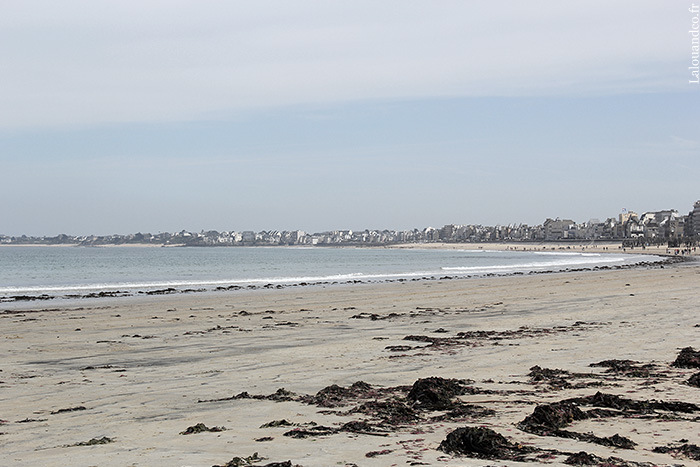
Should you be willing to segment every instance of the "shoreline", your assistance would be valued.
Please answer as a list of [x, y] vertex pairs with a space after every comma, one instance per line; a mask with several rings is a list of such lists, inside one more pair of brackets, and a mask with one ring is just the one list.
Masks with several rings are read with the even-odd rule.
[[467, 243], [413, 243], [389, 245], [385, 248], [410, 249], [432, 249], [465, 250], [526, 251], [562, 251], [594, 253], [614, 253], [637, 254], [647, 254], [663, 256], [700, 256], [700, 252], [696, 249], [688, 254], [673, 254], [677, 250], [682, 250], [682, 248], [669, 248], [664, 245], [656, 245], [645, 247], [624, 247], [620, 241], [604, 242], [554, 242], [519, 242]]
[[[180, 294], [205, 294], [233, 292], [245, 290], [253, 290], [340, 286], [367, 284], [394, 283], [445, 280], [468, 280], [476, 278], [489, 278], [525, 275], [532, 275], [634, 268], [658, 268], [680, 262], [695, 260], [692, 255], [663, 255], [656, 253], [649, 253], [662, 258], [658, 261], [640, 261], [635, 263], [619, 265], [604, 265], [569, 267], [557, 269], [532, 270], [525, 272], [518, 271], [506, 272], [488, 272], [469, 274], [442, 273], [435, 275], [424, 275], [413, 277], [404, 277], [377, 279], [362, 278], [342, 280], [309, 280], [292, 282], [242, 281], [214, 286], [210, 284], [189, 284], [185, 285], [171, 284], [131, 290], [118, 290], [130, 288], [126, 286], [107, 287], [97, 290], [86, 286], [87, 293], [82, 293], [77, 290], [73, 293], [52, 295], [45, 293], [34, 295], [24, 293], [0, 295], [0, 306], [10, 304], [39, 301], [52, 303], [56, 300], [69, 300], [79, 302], [83, 300], [108, 298]], [[435, 244], [434, 249], [445, 249], [443, 244]], [[411, 245], [397, 248], [416, 249]], [[509, 245], [505, 245], [505, 251], [518, 251], [509, 249]], [[601, 254], [609, 253], [603, 250]]]
[[[278, 462], [307, 467], [335, 465], [387, 466], [411, 464], [456, 466], [561, 464], [568, 456], [585, 451], [590, 459], [624, 459], [628, 466], [693, 464], [679, 446], [679, 439], [696, 440], [698, 410], [678, 411], [672, 403], [693, 403], [700, 390], [685, 383], [697, 370], [671, 366], [682, 348], [698, 344], [697, 289], [700, 264], [694, 260], [661, 268], [637, 268], [453, 280], [360, 284], [348, 287], [314, 287], [242, 291], [235, 294], [186, 294], [112, 299], [75, 306], [55, 306], [0, 313], [4, 334], [0, 347], [4, 357], [0, 375], [3, 450], [6, 461], [18, 465], [223, 465], [235, 458], [265, 458], [254, 465]], [[516, 446], [478, 458], [438, 450], [448, 434], [460, 427], [486, 427]], [[539, 434], [525, 422], [537, 408], [570, 400], [589, 418], [568, 421], [560, 430], [578, 438]], [[415, 395], [420, 387], [430, 395], [430, 383], [456, 390], [437, 406]], [[664, 400], [666, 409], [651, 409], [643, 416], [635, 415], [633, 401]], [[593, 396], [630, 405], [627, 409], [598, 408]], [[181, 435], [200, 423], [215, 431]]]
[[[88, 245], [76, 243], [72, 244], [16, 244], [0, 243], [0, 248], [5, 247], [66, 247], [89, 248], [174, 248], [274, 248], [363, 248], [372, 249], [377, 248], [400, 249], [442, 249], [461, 250], [534, 251], [565, 250], [579, 252], [608, 253], [630, 252], [648, 254], [668, 254], [673, 255], [673, 251], [684, 248], [670, 248], [665, 245], [652, 245], [644, 247], [626, 247], [622, 245], [622, 241], [592, 241], [572, 241], [568, 242], [558, 241], [508, 242], [447, 243], [443, 242], [372, 244], [344, 244], [298, 245], [203, 245], [137, 243]], [[696, 250], [688, 254], [694, 256], [700, 255], [700, 251]]]

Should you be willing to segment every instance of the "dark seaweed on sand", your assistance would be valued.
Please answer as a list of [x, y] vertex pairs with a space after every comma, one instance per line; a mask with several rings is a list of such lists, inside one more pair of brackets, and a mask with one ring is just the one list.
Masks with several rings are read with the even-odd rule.
[[694, 374], [688, 379], [686, 383], [691, 386], [698, 387], [700, 387], [700, 372]]
[[526, 461], [525, 456], [535, 451], [535, 449], [512, 443], [503, 436], [491, 429], [483, 427], [461, 427], [449, 433], [443, 441], [439, 445], [438, 449], [446, 453], [486, 459], [492, 459]]
[[[592, 418], [602, 418], [607, 417], [645, 415], [662, 416], [656, 411], [688, 413], [699, 411], [699, 407], [695, 404], [682, 402], [650, 401], [639, 401], [616, 395], [598, 392], [591, 396], [568, 399], [556, 403], [537, 405], [533, 412], [518, 424], [519, 428], [524, 431], [542, 436], [552, 436], [575, 439], [582, 441], [603, 445], [627, 449], [633, 449], [636, 444], [631, 440], [618, 434], [608, 437], [599, 437], [591, 433], [579, 433], [562, 429], [577, 421]], [[581, 406], [591, 406], [595, 408], [583, 412]]]
[[219, 432], [227, 430], [225, 427], [217, 427], [215, 426], [211, 428], [202, 423], [197, 424], [189, 427], [185, 430], [179, 433], [182, 435], [187, 435], [200, 433], [207, 432]]
[[607, 368], [606, 373], [610, 373], [630, 377], [647, 378], [660, 375], [652, 373], [652, 370], [656, 369], [656, 366], [652, 364], [641, 364], [638, 362], [630, 360], [622, 360], [612, 359], [590, 364], [591, 367], [602, 367]]
[[680, 444], [672, 445], [655, 447], [652, 452], [663, 453], [669, 453], [675, 456], [683, 456], [695, 460], [700, 460], [700, 447], [694, 444], [682, 443], [684, 444]]
[[603, 458], [580, 450], [580, 452], [568, 455], [568, 457], [563, 461], [565, 464], [579, 466], [589, 466], [587, 465], [606, 467], [656, 467], [650, 463], [629, 461], [616, 457]]
[[293, 466], [290, 460], [281, 462], [276, 462], [270, 463], [263, 465], [257, 463], [266, 459], [259, 456], [257, 452], [250, 456], [244, 457], [236, 456], [230, 461], [225, 464], [221, 465], [215, 465], [212, 467], [248, 467], [252, 466], [263, 467], [302, 467], [300, 466]]
[[673, 367], [682, 368], [700, 368], [700, 351], [696, 351], [691, 347], [686, 347], [681, 350], [676, 359], [672, 364]]

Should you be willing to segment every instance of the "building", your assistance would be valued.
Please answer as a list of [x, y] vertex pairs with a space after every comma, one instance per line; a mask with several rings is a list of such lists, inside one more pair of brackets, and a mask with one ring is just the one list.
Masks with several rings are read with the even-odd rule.
[[575, 235], [570, 235], [569, 231], [575, 229], [576, 223], [572, 220], [566, 219], [562, 220], [558, 218], [554, 220], [548, 218], [544, 223], [545, 240], [549, 241], [554, 240], [560, 240], [564, 239], [575, 238]]
[[696, 237], [696, 238], [700, 237], [700, 199], [694, 203], [694, 208], [689, 214], [688, 218], [689, 230], [690, 236]]

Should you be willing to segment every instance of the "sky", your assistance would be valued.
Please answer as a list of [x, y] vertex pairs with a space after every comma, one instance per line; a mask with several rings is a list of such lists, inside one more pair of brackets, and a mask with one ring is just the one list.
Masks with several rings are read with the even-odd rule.
[[700, 84], [692, 82], [693, 32], [699, 0], [563, 2], [559, 0], [443, 1], [177, 1], [3, 1], [0, 26], [0, 235], [100, 235], [191, 230], [259, 230], [409, 229], [448, 224], [541, 224], [549, 216], [584, 221], [617, 216], [623, 208], [640, 212], [674, 208], [686, 215], [700, 195]]

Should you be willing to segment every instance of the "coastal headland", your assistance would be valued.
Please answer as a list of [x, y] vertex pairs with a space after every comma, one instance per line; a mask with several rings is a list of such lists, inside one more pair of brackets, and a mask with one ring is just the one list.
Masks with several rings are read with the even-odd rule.
[[700, 316], [698, 312], [699, 261], [689, 261], [658, 266], [496, 277], [231, 291], [216, 293], [119, 297], [73, 302], [30, 302], [4, 309], [1, 303], [0, 438], [5, 465], [83, 466], [264, 465], [339, 466], [439, 465], [452, 466], [569, 464], [576, 465], [696, 465], [698, 458]]

